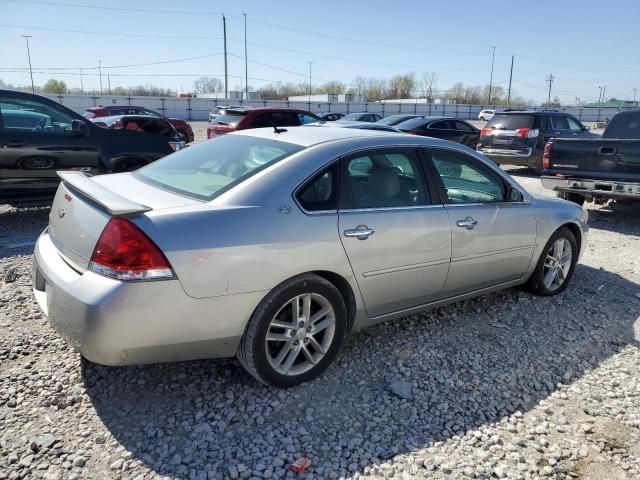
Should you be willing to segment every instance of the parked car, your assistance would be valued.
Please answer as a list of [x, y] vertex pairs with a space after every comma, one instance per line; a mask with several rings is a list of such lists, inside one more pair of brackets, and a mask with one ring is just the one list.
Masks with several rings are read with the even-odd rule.
[[487, 121], [492, 119], [496, 112], [496, 110], [494, 109], [484, 109], [479, 112], [477, 119], [484, 121]]
[[640, 200], [640, 109], [618, 112], [609, 122], [600, 138], [554, 138], [545, 147], [543, 158], [544, 175], [541, 179], [543, 186], [556, 191], [559, 197], [582, 205], [585, 200], [598, 201], [609, 199], [628, 200]]
[[169, 118], [153, 110], [144, 107], [134, 106], [122, 106], [115, 105], [111, 106], [88, 107], [84, 115], [86, 118], [92, 120], [101, 117], [129, 115], [144, 115], [162, 118], [171, 123], [183, 141], [189, 143], [194, 141], [194, 134], [191, 126], [185, 120], [174, 118]]
[[365, 112], [359, 113], [351, 113], [344, 116], [339, 121], [347, 121], [351, 122], [356, 121], [372, 122], [376, 122], [382, 119], [382, 116], [378, 114]]
[[474, 148], [478, 142], [480, 132], [477, 128], [465, 121], [454, 118], [440, 117], [429, 116], [411, 119], [396, 125], [396, 129], [414, 135], [428, 136], [447, 140], [463, 144]]
[[59, 182], [57, 172], [61, 170], [80, 170], [94, 174], [112, 172], [128, 171], [151, 162], [174, 151], [182, 142], [175, 136], [124, 130], [117, 131], [100, 127], [53, 100], [38, 95], [8, 90], [0, 90], [0, 203], [22, 204], [33, 202], [51, 201]]
[[327, 121], [335, 121], [339, 120], [345, 116], [346, 115], [342, 113], [332, 112], [328, 112], [326, 113], [319, 113], [317, 114], [322, 120]]
[[587, 235], [586, 215], [580, 206], [556, 199], [531, 197], [514, 179], [473, 150], [437, 139], [346, 128], [293, 127], [285, 129], [266, 128], [240, 131], [189, 147], [134, 173], [89, 177], [80, 172], [64, 172], [47, 228], [38, 239], [33, 258], [34, 295], [52, 326], [90, 361], [119, 365], [233, 356], [259, 381], [278, 387], [292, 386], [319, 376], [338, 355], [346, 334], [387, 320], [511, 286], [522, 285], [540, 295], [555, 295], [567, 288]]
[[268, 108], [249, 108], [229, 109], [225, 110], [223, 114], [213, 119], [207, 126], [207, 138], [211, 138], [238, 130], [276, 126], [281, 127], [297, 126], [321, 121], [320, 117], [310, 112], [296, 109], [286, 108]]
[[224, 110], [229, 109], [234, 109], [243, 108], [242, 106], [238, 105], [220, 105], [215, 108], [215, 110], [210, 112], [208, 117], [208, 121], [210, 122], [215, 118], [224, 113]]
[[554, 111], [517, 111], [515, 112], [498, 112], [494, 116], [481, 131], [480, 138], [476, 148], [480, 152], [499, 165], [504, 164], [521, 165], [531, 167], [538, 175], [543, 172], [542, 159], [545, 144], [552, 138], [568, 137], [573, 138], [592, 138], [596, 136], [575, 117], [566, 113]]
[[397, 125], [405, 121], [417, 118], [422, 118], [424, 115], [410, 114], [398, 114], [396, 115], [391, 115], [383, 118], [377, 121], [378, 124], [383, 124], [393, 126]]
[[160, 117], [145, 115], [117, 115], [106, 117], [98, 117], [91, 120], [95, 125], [105, 128], [116, 130], [123, 130], [143, 132], [165, 136], [174, 151], [185, 147], [186, 143], [167, 119]]

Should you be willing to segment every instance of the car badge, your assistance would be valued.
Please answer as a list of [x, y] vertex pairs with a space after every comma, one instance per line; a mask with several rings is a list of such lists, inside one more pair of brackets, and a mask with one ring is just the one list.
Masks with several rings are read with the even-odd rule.
[[64, 208], [58, 208], [57, 213], [59, 218], [62, 219], [65, 215], [66, 213]]

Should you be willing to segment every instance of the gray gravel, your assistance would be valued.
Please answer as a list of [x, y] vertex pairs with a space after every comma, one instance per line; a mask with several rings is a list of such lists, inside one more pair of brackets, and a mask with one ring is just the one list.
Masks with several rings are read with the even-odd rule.
[[[87, 363], [51, 330], [35, 304], [30, 289], [30, 244], [46, 223], [47, 209], [16, 210], [0, 206], [0, 478], [95, 479], [118, 478], [144, 479], [333, 478], [407, 479], [434, 478], [554, 478], [617, 479], [640, 478], [640, 319], [640, 214], [637, 207], [592, 207], [590, 244], [568, 291], [554, 298], [540, 298], [512, 289], [375, 327], [350, 337], [339, 360], [318, 381], [284, 391], [265, 388], [246, 375], [234, 359], [120, 368], [105, 367]], [[287, 473], [286, 466], [304, 455], [313, 462], [305, 474]], [[526, 177], [526, 170], [512, 170], [531, 191], [545, 193], [537, 179]]]

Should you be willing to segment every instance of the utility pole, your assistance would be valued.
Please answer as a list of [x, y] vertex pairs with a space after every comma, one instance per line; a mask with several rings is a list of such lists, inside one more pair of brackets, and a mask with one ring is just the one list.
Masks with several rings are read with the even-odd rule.
[[510, 101], [512, 82], [513, 69], [514, 61], [514, 54], [512, 54], [511, 65], [510, 72], [509, 83], [508, 92], [507, 105], [510, 106]]
[[99, 72], [100, 90], [100, 95], [104, 94], [103, 93], [102, 81], [101, 66], [101, 60], [99, 60]]
[[308, 61], [309, 65], [309, 97], [308, 101], [311, 102], [312, 86], [312, 67], [313, 61]]
[[79, 70], [80, 74], [81, 90], [82, 93], [84, 93], [83, 82], [83, 78], [82, 69], [80, 68]]
[[602, 86], [598, 86], [599, 90], [598, 107], [601, 108], [602, 102]]
[[248, 78], [248, 68], [247, 45], [247, 14], [243, 12], [244, 20], [244, 44], [245, 56], [244, 54], [245, 60], [245, 100], [249, 101]]
[[110, 78], [110, 74], [108, 74], [108, 94], [111, 95]]
[[551, 92], [552, 84], [555, 78], [552, 73], [547, 78], [546, 80], [549, 85], [548, 94], [548, 98], [547, 107], [550, 107], [551, 105]]
[[491, 71], [490, 80], [489, 90], [488, 101], [489, 105], [491, 104], [492, 90], [492, 84], [494, 68], [495, 52], [496, 47], [494, 46], [493, 45], [492, 50], [493, 50], [492, 55]]
[[637, 88], [633, 88], [634, 95], [633, 96], [633, 103], [636, 104], [636, 108], [638, 106], [636, 100]]
[[605, 98], [606, 92], [606, 85], [604, 85], [603, 88], [602, 98], [602, 102], [603, 104], [606, 103], [606, 96]]
[[35, 93], [34, 81], [33, 79], [32, 66], [30, 56], [29, 39], [33, 36], [29, 35], [20, 35], [24, 38], [25, 38], [26, 42], [28, 57], [29, 68], [31, 81], [32, 91], [32, 93]]
[[228, 81], [227, 58], [227, 48], [226, 25], [226, 19], [224, 15], [222, 16], [223, 22], [224, 47], [224, 61], [225, 83], [225, 99], [229, 98], [228, 97]]

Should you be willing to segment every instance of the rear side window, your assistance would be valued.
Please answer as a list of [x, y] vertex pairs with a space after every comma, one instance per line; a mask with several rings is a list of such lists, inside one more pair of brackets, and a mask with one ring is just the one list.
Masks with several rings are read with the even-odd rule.
[[217, 117], [211, 120], [211, 124], [230, 125], [237, 124], [245, 116], [242, 114], [224, 114]]
[[524, 114], [497, 114], [488, 122], [487, 127], [505, 130], [515, 130], [521, 128], [532, 128], [534, 123], [534, 115]]
[[608, 138], [633, 139], [640, 139], [640, 113], [635, 113], [631, 114], [623, 113], [622, 114], [618, 114], [613, 117], [603, 133], [602, 138]]
[[337, 210], [338, 174], [338, 165], [337, 163], [316, 175], [299, 190], [297, 194], [297, 198], [301, 206], [306, 210], [311, 212], [320, 211]]
[[561, 130], [567, 130], [569, 129], [569, 125], [566, 117], [562, 116], [552, 116], [551, 119], [552, 126], [554, 129]]
[[209, 201], [267, 167], [303, 149], [301, 146], [279, 141], [244, 136], [224, 135], [177, 152], [136, 171], [134, 175], [141, 180], [188, 197]]

